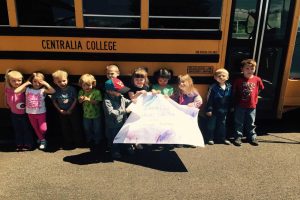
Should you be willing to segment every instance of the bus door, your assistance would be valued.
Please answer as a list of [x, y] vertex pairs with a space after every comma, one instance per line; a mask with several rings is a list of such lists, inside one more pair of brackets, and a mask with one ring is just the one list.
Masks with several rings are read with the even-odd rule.
[[252, 58], [257, 61], [257, 67], [256, 74], [262, 78], [265, 88], [260, 94], [260, 97], [258, 107], [258, 117], [275, 117], [282, 77], [289, 39], [290, 32], [289, 31], [291, 26], [290, 22], [293, 15], [293, 7], [296, 1], [288, 0], [255, 0], [251, 1], [245, 0], [234, 0], [232, 6], [232, 14], [230, 24], [230, 29], [226, 60], [226, 66], [232, 75], [232, 79], [236, 76], [240, 74], [240, 63], [243, 59]]

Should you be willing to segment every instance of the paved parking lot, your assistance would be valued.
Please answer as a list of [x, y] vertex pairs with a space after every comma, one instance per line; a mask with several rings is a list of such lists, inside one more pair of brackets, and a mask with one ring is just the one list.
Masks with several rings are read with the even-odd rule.
[[296, 123], [289, 123], [293, 120], [286, 118], [280, 121], [272, 121], [259, 123], [261, 134], [258, 138], [260, 145], [255, 147], [245, 143], [240, 148], [232, 145], [228, 146], [220, 144], [203, 148], [177, 148], [173, 150], [165, 150], [148, 146], [134, 155], [125, 157], [114, 162], [107, 157], [92, 156], [86, 148], [77, 149], [69, 151], [55, 149], [50, 152], [44, 152], [37, 150], [30, 152], [12, 152], [0, 145], [0, 199], [8, 199], [12, 200], [23, 199], [105, 199], [123, 200], [142, 199], [206, 199], [252, 199], [284, 200], [291, 199], [300, 199], [300, 126]]

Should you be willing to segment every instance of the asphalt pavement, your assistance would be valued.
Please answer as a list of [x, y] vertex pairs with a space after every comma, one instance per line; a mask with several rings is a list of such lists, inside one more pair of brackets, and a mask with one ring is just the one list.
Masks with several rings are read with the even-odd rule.
[[264, 121], [258, 122], [258, 131], [260, 131], [258, 138], [260, 145], [256, 147], [244, 142], [241, 147], [230, 145], [217, 144], [203, 148], [176, 148], [171, 150], [154, 146], [147, 146], [142, 150], [137, 151], [135, 155], [126, 155], [118, 160], [111, 160], [108, 155], [96, 156], [90, 153], [87, 148], [82, 148], [71, 150], [54, 149], [48, 152], [37, 150], [29, 152], [15, 152], [0, 143], [0, 199], [7, 200], [29, 199], [33, 200], [37, 199], [50, 200], [56, 199], [61, 200], [78, 199], [125, 200], [154, 199], [179, 200], [219, 199], [238, 200], [243, 199], [260, 200], [264, 199], [273, 200], [300, 199], [300, 125], [291, 118], [299, 114], [286, 115], [282, 120]]

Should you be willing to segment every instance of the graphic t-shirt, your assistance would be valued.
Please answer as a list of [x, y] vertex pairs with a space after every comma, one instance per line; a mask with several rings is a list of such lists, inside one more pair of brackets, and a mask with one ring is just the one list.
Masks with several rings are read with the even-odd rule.
[[25, 112], [25, 92], [16, 94], [12, 88], [10, 88], [6, 87], [5, 90], [6, 101], [12, 113], [19, 114], [24, 114]]
[[151, 89], [158, 90], [162, 93], [160, 94], [171, 96], [173, 94], [174, 90], [175, 89], [171, 86], [169, 85], [165, 85], [167, 86], [162, 88], [159, 84], [155, 84], [151, 87], [153, 88]]
[[25, 93], [26, 99], [26, 113], [31, 114], [41, 114], [46, 112], [45, 99], [44, 88], [36, 90], [37, 89], [27, 88], [26, 89]]
[[248, 79], [244, 77], [239, 77], [241, 78], [236, 79], [233, 85], [233, 94], [235, 98], [236, 105], [237, 105], [243, 108], [256, 108], [256, 107], [258, 100], [258, 96], [259, 90], [263, 90], [264, 86], [261, 79], [257, 76], [253, 76], [253, 77]]
[[60, 109], [67, 111], [70, 108], [74, 101], [77, 97], [77, 92], [75, 88], [71, 86], [67, 86], [65, 89], [57, 88], [56, 87], [56, 91], [52, 96], [52, 100], [56, 101]]
[[[85, 101], [83, 103], [83, 117], [86, 118], [91, 119], [98, 118], [100, 115], [100, 103], [96, 104], [92, 104], [91, 102]], [[82, 90], [79, 91], [78, 97], [83, 96], [85, 96], [91, 99], [91, 100], [102, 101], [102, 96], [100, 91], [96, 89], [93, 89], [89, 92], [85, 92]]]

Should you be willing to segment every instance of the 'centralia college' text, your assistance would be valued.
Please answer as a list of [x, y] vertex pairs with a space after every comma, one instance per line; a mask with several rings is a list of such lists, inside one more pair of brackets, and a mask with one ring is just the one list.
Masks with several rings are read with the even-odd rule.
[[42, 40], [42, 48], [46, 50], [89, 50], [93, 51], [97, 50], [106, 51], [116, 51], [117, 49], [117, 45], [116, 41], [88, 41], [84, 42], [77, 40]]

